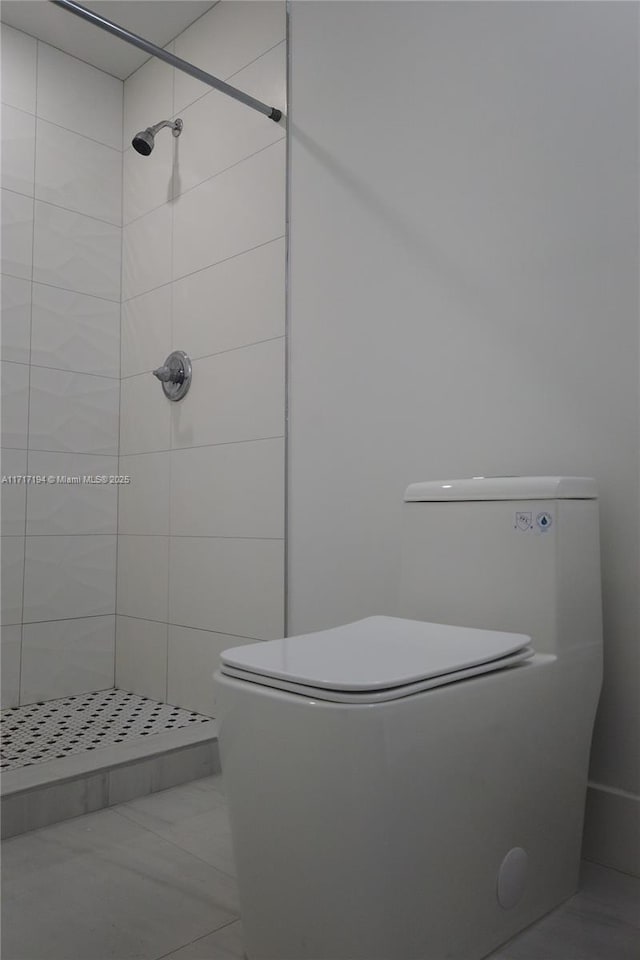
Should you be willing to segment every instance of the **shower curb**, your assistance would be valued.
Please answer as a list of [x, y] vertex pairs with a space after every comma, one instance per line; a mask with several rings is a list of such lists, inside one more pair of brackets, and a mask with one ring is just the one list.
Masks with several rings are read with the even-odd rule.
[[96, 751], [43, 762], [4, 772], [0, 780], [0, 803], [1, 837], [5, 839], [61, 821], [95, 811], [220, 772], [217, 721], [212, 721], [155, 735], [151, 738], [105, 747]]

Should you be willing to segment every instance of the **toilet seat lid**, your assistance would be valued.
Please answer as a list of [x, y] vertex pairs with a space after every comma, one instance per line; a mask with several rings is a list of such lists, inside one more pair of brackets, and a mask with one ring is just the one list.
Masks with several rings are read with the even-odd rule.
[[523, 660], [531, 655], [530, 638], [524, 635], [381, 616], [375, 616], [323, 631], [227, 649], [221, 655], [221, 673], [238, 676], [237, 670], [257, 684], [262, 677], [271, 686], [277, 686], [276, 681], [312, 688], [362, 694], [413, 685], [438, 677], [445, 677], [495, 662], [495, 670], [513, 661], [512, 655], [518, 653]]

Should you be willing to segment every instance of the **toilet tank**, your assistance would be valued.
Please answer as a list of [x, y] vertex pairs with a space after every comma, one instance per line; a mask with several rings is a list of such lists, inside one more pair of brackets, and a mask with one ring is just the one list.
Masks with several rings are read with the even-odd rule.
[[412, 483], [406, 490], [403, 511], [401, 589], [400, 594], [401, 615], [407, 618], [528, 634], [536, 651], [560, 655], [582, 647], [602, 644], [601, 588], [597, 488], [593, 479], [578, 477], [506, 477]]

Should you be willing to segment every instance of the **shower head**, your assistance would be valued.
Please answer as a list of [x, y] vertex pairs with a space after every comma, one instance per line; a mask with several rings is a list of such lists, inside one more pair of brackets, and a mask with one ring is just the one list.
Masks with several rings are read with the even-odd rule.
[[170, 127], [174, 137], [178, 137], [183, 129], [183, 122], [180, 118], [173, 121], [162, 121], [139, 132], [132, 138], [132, 145], [137, 152], [144, 156], [148, 156], [153, 150], [156, 133], [164, 127]]

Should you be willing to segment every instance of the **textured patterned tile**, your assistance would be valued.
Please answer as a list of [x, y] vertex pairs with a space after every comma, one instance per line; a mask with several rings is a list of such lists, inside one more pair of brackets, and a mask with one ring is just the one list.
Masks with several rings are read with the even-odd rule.
[[171, 404], [172, 448], [179, 448], [283, 436], [284, 430], [284, 338], [279, 338], [193, 361], [193, 381], [188, 395], [179, 404]]
[[[122, 314], [121, 371], [124, 378], [145, 372], [149, 372], [161, 365], [172, 348], [171, 325], [171, 310], [172, 294], [171, 285], [168, 284], [122, 303]], [[190, 310], [195, 306], [192, 302]]]
[[115, 78], [45, 43], [40, 43], [38, 53], [38, 116], [119, 150], [122, 146], [122, 82]]
[[25, 538], [18, 536], [1, 536], [0, 541], [1, 569], [1, 616], [2, 624], [18, 624], [22, 622], [23, 600], [23, 580], [25, 545]]
[[35, 204], [34, 261], [33, 277], [35, 281], [115, 301], [120, 300], [121, 230], [117, 226], [37, 200]]
[[267, 540], [173, 537], [170, 550], [169, 622], [241, 637], [269, 639], [283, 636], [283, 541]]
[[27, 365], [3, 361], [0, 366], [0, 375], [2, 399], [1, 410], [1, 438], [2, 446], [23, 449], [27, 448], [27, 435], [29, 400], [29, 369]]
[[7, 275], [2, 277], [1, 286], [1, 334], [0, 339], [2, 355], [2, 360], [28, 364], [30, 356], [31, 294], [31, 281], [20, 278], [15, 278]]
[[117, 619], [116, 638], [116, 687], [141, 695], [161, 700], [167, 697], [167, 643], [168, 627], [166, 623], [131, 618], [118, 615]]
[[118, 489], [115, 484], [103, 483], [81, 482], [86, 478], [118, 475], [118, 461], [116, 457], [95, 456], [90, 454], [50, 453], [31, 451], [29, 455], [29, 470], [31, 474], [49, 477], [63, 481], [29, 486], [27, 492], [27, 535], [117, 534], [117, 505]]
[[198, 723], [207, 722], [209, 718], [170, 705], [115, 689], [51, 700], [3, 711], [0, 718], [2, 730], [2, 769], [10, 769], [38, 762], [67, 756], [141, 738]]
[[58, 452], [90, 453], [117, 456], [118, 450], [119, 383], [115, 379], [32, 366], [29, 423], [29, 443], [31, 449]]
[[30, 280], [32, 273], [33, 225], [34, 204], [32, 198], [4, 189], [1, 192], [2, 221], [1, 230], [2, 260], [1, 265], [2, 273]]
[[[224, 79], [228, 78], [284, 39], [286, 34], [285, 3], [269, 2], [222, 3], [217, 5], [175, 39], [175, 54]], [[207, 85], [176, 71], [174, 112], [208, 91]]]
[[[285, 121], [264, 123], [264, 115], [251, 111], [248, 116], [244, 105], [233, 99], [220, 96], [217, 91], [211, 91], [180, 113], [184, 126], [176, 145], [177, 161], [175, 167], [174, 192], [177, 196], [282, 138], [285, 134]], [[284, 110], [286, 78], [286, 44], [283, 42], [234, 76], [233, 83], [246, 93]]]
[[35, 39], [22, 32], [3, 24], [1, 34], [1, 86], [2, 102], [35, 114], [36, 102], [36, 53], [37, 45]]
[[23, 628], [21, 686], [20, 703], [25, 704], [109, 688], [113, 685], [115, 617], [111, 615], [40, 623], [24, 623]]
[[0, 705], [2, 710], [18, 706], [19, 699], [21, 640], [21, 625], [3, 625], [0, 638], [0, 651], [1, 661], [0, 668], [1, 688]]
[[33, 196], [34, 190], [35, 123], [34, 115], [5, 105], [2, 110], [2, 168], [1, 172], [2, 187], [29, 196]]
[[26, 537], [25, 560], [24, 611], [23, 616], [25, 623], [115, 614], [116, 552], [116, 535], [80, 535]]
[[38, 199], [118, 225], [121, 221], [121, 194], [122, 160], [120, 151], [43, 120], [37, 120], [37, 158], [35, 180], [35, 194]]
[[[173, 114], [173, 69], [158, 59], [151, 58], [125, 80], [124, 87], [124, 148], [128, 147], [135, 133], [162, 118], [170, 118]], [[173, 43], [168, 43], [164, 48], [173, 51]], [[164, 131], [163, 137], [170, 136], [170, 131]]]
[[[3, 536], [25, 536], [25, 518], [27, 485], [23, 483], [6, 483], [1, 486], [0, 491], [1, 515], [1, 524], [0, 528]], [[3, 476], [12, 477], [20, 477], [27, 474], [27, 454], [26, 450], [3, 449], [1, 453], [1, 467]]]
[[[285, 315], [285, 239], [278, 239], [177, 281], [173, 285], [173, 331], [175, 342], [188, 344], [190, 357], [195, 359], [284, 335]], [[216, 310], [211, 310], [211, 303], [216, 303]]]
[[285, 213], [285, 144], [283, 139], [180, 196], [174, 203], [173, 260], [173, 275], [176, 279], [284, 235]]
[[40, 284], [33, 284], [33, 299], [31, 360], [34, 364], [78, 372], [95, 374], [117, 378], [119, 374], [120, 307], [118, 303]]
[[123, 247], [122, 292], [125, 301], [171, 281], [171, 273], [172, 205], [166, 204], [130, 223], [123, 230]]

